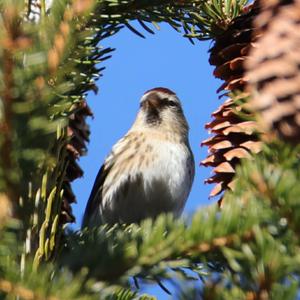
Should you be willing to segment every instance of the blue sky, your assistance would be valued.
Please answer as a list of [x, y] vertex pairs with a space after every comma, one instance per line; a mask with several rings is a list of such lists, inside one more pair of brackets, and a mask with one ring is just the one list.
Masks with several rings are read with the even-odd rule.
[[162, 25], [160, 30], [154, 35], [145, 33], [146, 39], [140, 38], [125, 28], [116, 35], [103, 41], [103, 46], [117, 48], [111, 59], [104, 62], [105, 69], [102, 77], [98, 82], [99, 91], [98, 95], [90, 94], [88, 102], [94, 113], [94, 118], [88, 120], [91, 127], [91, 136], [87, 156], [80, 159], [80, 164], [84, 171], [84, 177], [74, 182], [73, 186], [78, 202], [73, 208], [77, 220], [76, 229], [80, 225], [85, 206], [95, 178], [100, 167], [114, 143], [126, 133], [134, 120], [139, 107], [139, 99], [145, 91], [155, 87], [167, 87], [175, 91], [181, 100], [185, 114], [190, 126], [190, 142], [196, 164], [196, 174], [192, 190], [183, 213], [188, 215], [205, 205], [213, 204], [214, 200], [208, 200], [208, 195], [212, 185], [204, 185], [204, 179], [209, 176], [211, 169], [199, 166], [199, 162], [206, 157], [207, 147], [200, 147], [200, 142], [208, 137], [208, 133], [204, 128], [205, 123], [211, 119], [210, 115], [221, 103], [215, 91], [221, 83], [212, 76], [213, 67], [208, 64], [208, 52], [211, 42], [197, 42], [193, 45], [179, 33], [167, 25]]

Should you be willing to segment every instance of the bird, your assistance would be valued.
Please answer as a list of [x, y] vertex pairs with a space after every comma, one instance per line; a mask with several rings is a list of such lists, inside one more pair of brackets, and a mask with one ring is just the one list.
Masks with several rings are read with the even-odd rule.
[[194, 177], [195, 169], [194, 159], [189, 142], [189, 127], [183, 112], [180, 100], [174, 92], [167, 88], [157, 87], [145, 92], [141, 98], [139, 111], [131, 128], [113, 147], [100, 169], [96, 178], [87, 203], [82, 223], [82, 228], [99, 226], [105, 224], [121, 224], [140, 223], [143, 219], [150, 218], [155, 219], [160, 213], [170, 213], [179, 218], [181, 214], [191, 189]]

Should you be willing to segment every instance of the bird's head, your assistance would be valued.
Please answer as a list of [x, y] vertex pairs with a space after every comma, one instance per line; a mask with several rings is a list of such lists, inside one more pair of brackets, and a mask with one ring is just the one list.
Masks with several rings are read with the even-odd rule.
[[173, 130], [188, 131], [188, 126], [185, 118], [183, 112], [181, 104], [179, 99], [176, 94], [172, 91], [166, 88], [161, 87], [157, 87], [152, 89], [145, 92], [141, 99], [140, 104], [140, 110], [138, 116], [139, 121], [145, 126], [153, 128], [159, 128], [167, 130]]

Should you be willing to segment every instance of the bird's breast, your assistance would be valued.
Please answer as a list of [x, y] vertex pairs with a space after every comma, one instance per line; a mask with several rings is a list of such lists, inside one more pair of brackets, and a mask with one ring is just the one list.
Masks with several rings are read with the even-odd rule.
[[176, 143], [160, 140], [148, 139], [134, 149], [127, 149], [128, 155], [128, 161], [116, 161], [116, 167], [119, 162], [118, 170], [122, 170], [119, 175], [111, 173], [106, 183], [107, 190], [103, 196], [102, 207], [102, 211], [103, 219], [108, 222], [135, 222], [148, 217], [154, 217], [163, 212], [168, 213], [170, 212], [177, 216], [181, 213], [191, 188], [194, 174], [194, 164], [193, 157], [188, 146], [183, 143]]
[[154, 149], [154, 158], [151, 165], [145, 173], [145, 179], [146, 189], [153, 190], [153, 182], [159, 182], [169, 191], [169, 201], [173, 202], [174, 208], [179, 210], [178, 214], [183, 207], [190, 190], [191, 184], [193, 179], [194, 167], [191, 153], [186, 145], [169, 142], [158, 143]]

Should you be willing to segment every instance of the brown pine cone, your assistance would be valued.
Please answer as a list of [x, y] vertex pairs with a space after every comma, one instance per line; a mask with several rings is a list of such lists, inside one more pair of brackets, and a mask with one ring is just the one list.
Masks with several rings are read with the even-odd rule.
[[[233, 179], [235, 174], [236, 167], [239, 163], [241, 158], [251, 157], [250, 153], [256, 153], [260, 151], [261, 144], [258, 140], [257, 127], [254, 121], [245, 120], [240, 114], [241, 112], [251, 119], [252, 114], [245, 110], [241, 104], [237, 104], [233, 99], [229, 98], [212, 114], [212, 121], [206, 124], [206, 127], [212, 135], [209, 139], [205, 140], [202, 144], [208, 147], [208, 157], [201, 162], [202, 165], [213, 167], [214, 175], [207, 179], [205, 183], [216, 184], [210, 193], [210, 197], [219, 195], [228, 188], [232, 189], [234, 185]], [[215, 42], [210, 51], [210, 63], [215, 66], [214, 75], [225, 81], [217, 91], [227, 94], [234, 91], [239, 91], [243, 97], [247, 98], [248, 94], [244, 93], [247, 82], [245, 75], [244, 62], [248, 57], [250, 49], [254, 47], [256, 39], [253, 34], [254, 29], [252, 23], [258, 11], [257, 3], [246, 8], [246, 12], [242, 15], [234, 20], [225, 33], [216, 38]], [[218, 201], [221, 205], [222, 196]]]
[[257, 48], [252, 49], [250, 53], [250, 59], [246, 62], [247, 76], [249, 80], [249, 92], [253, 95], [251, 103], [253, 109], [260, 112], [261, 118], [261, 122], [267, 130], [271, 130], [277, 134], [281, 139], [293, 143], [300, 143], [300, 1], [264, 1], [260, 1], [261, 10], [259, 14], [255, 19], [254, 23], [256, 27], [255, 32], [261, 36], [257, 41]]

